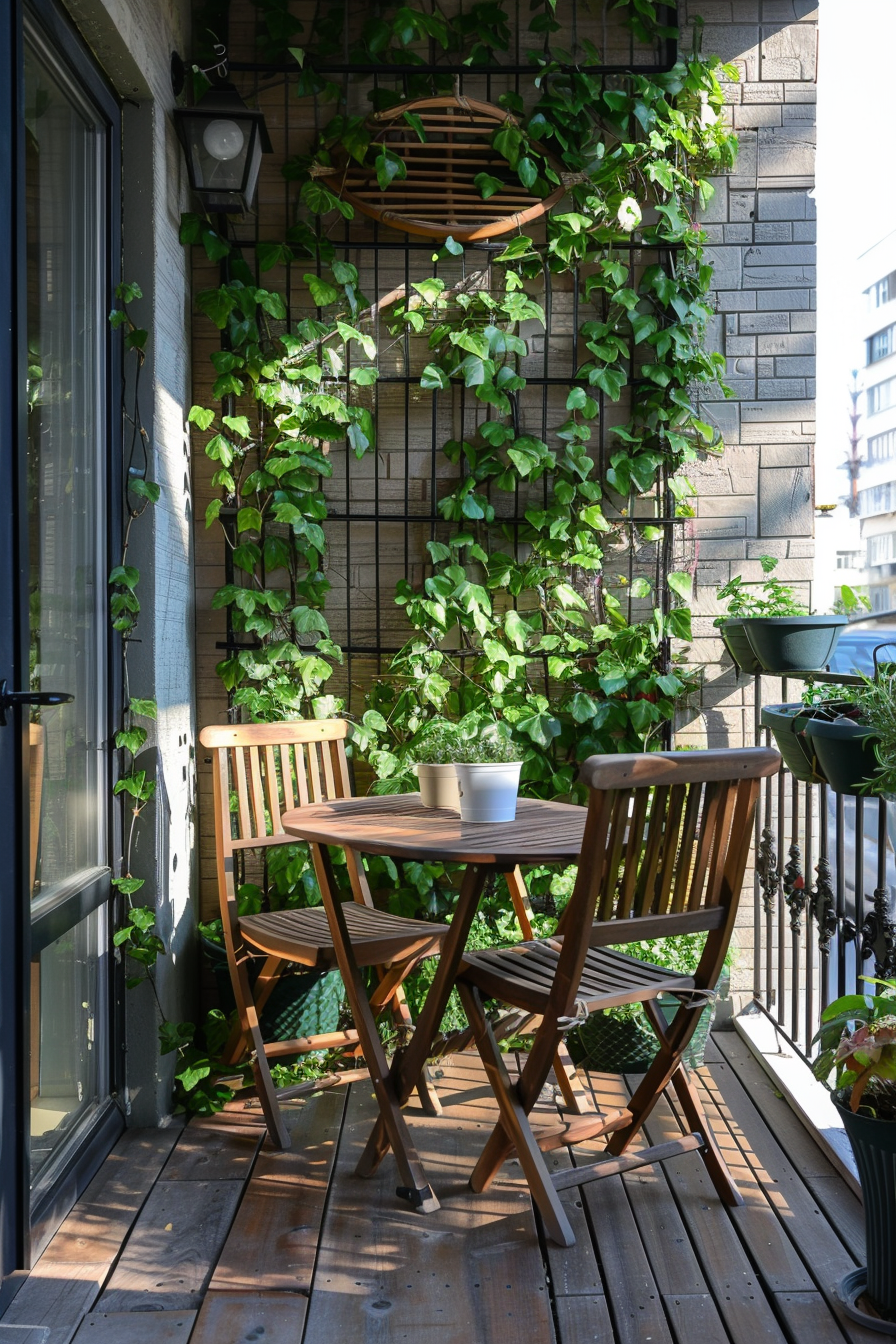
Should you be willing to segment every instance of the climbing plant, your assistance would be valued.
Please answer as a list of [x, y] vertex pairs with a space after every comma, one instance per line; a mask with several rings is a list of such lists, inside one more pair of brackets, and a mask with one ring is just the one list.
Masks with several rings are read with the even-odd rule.
[[[561, 28], [551, 1], [532, 6], [532, 78], [498, 98], [507, 116], [491, 143], [527, 191], [544, 198], [563, 184], [564, 202], [547, 215], [543, 234], [517, 232], [481, 266], [452, 238], [435, 251], [433, 275], [371, 299], [361, 293], [358, 273], [328, 237], [354, 214], [332, 170], [339, 153], [373, 167], [382, 190], [403, 179], [404, 164], [386, 145], [373, 143], [365, 115], [350, 114], [345, 89], [317, 67], [331, 57], [381, 65], [422, 63], [421, 44], [431, 53], [426, 72], [404, 76], [401, 93], [379, 80], [371, 91], [373, 110], [454, 87], [437, 62], [497, 63], [513, 37], [502, 5], [485, 0], [449, 17], [438, 7], [378, 6], [355, 33], [343, 31], [344, 5], [324, 6], [307, 36], [283, 0], [258, 0], [264, 55], [293, 58], [295, 94], [335, 105], [310, 151], [282, 165], [295, 190], [295, 218], [285, 237], [260, 241], [251, 267], [241, 247], [202, 215], [184, 215], [180, 237], [228, 270], [220, 285], [196, 295], [197, 308], [222, 332], [210, 405], [189, 412], [215, 468], [207, 526], [220, 528], [232, 574], [214, 597], [244, 647], [229, 649], [217, 668], [233, 704], [256, 720], [337, 712], [343, 705], [326, 687], [342, 657], [326, 617], [327, 488], [334, 450], [361, 458], [375, 447], [376, 426], [365, 391], [376, 382], [385, 341], [427, 345], [420, 393], [449, 398], [459, 386], [478, 408], [474, 427], [440, 445], [455, 481], [441, 497], [422, 582], [400, 581], [394, 598], [407, 617], [409, 639], [372, 687], [353, 738], [383, 792], [411, 789], [415, 739], [433, 715], [503, 720], [524, 749], [523, 789], [540, 797], [574, 796], [578, 761], [593, 751], [642, 750], [663, 744], [679, 703], [696, 682], [670, 650], [690, 638], [690, 575], [673, 572], [656, 588], [671, 519], [692, 513], [688, 463], [724, 445], [697, 407], [701, 386], [725, 396], [723, 358], [705, 347], [711, 277], [698, 216], [713, 194], [709, 179], [733, 164], [737, 140], [723, 119], [720, 77], [736, 79], [736, 70], [700, 53], [698, 23], [694, 50], [667, 72], [604, 79], [580, 67], [551, 41]], [[580, 362], [543, 437], [525, 424], [526, 360], [533, 336], [544, 329], [543, 294], [561, 276], [577, 295]], [[381, 876], [394, 909], [444, 911], [452, 876], [441, 867], [373, 861], [372, 882]], [[288, 324], [289, 295], [258, 283], [261, 275], [281, 265], [301, 275], [314, 316]], [[616, 5], [640, 42], [671, 36], [660, 7], [645, 0]], [[301, 902], [318, 899], [306, 863], [295, 850], [292, 895]], [[620, 403], [604, 460], [596, 457], [594, 430], [612, 403]], [[558, 894], [557, 879], [545, 871], [530, 880], [536, 897]], [[442, 261], [463, 261], [460, 280], [439, 276]], [[486, 200], [501, 183], [481, 173], [475, 183]]]

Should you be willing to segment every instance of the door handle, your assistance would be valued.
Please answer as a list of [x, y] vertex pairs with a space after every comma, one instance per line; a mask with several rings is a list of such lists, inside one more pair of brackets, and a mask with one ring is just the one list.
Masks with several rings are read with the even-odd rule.
[[5, 679], [0, 682], [0, 726], [7, 726], [7, 711], [21, 705], [31, 705], [54, 706], [73, 701], [75, 697], [71, 693], [59, 692], [34, 692], [28, 691], [14, 692], [7, 689], [8, 683]]

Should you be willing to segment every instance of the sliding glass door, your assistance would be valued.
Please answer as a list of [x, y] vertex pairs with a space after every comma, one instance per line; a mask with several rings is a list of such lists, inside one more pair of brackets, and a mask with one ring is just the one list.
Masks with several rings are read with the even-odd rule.
[[111, 1102], [110, 829], [110, 721], [112, 666], [106, 596], [112, 525], [119, 497], [112, 471], [117, 379], [108, 324], [119, 248], [118, 107], [64, 19], [44, 2], [25, 6], [18, 38], [19, 118], [14, 168], [18, 207], [13, 223], [16, 260], [17, 396], [13, 459], [3, 464], [13, 489], [0, 508], [8, 512], [18, 564], [0, 579], [0, 608], [9, 607], [15, 637], [6, 653], [7, 701], [0, 771], [7, 771], [0, 792], [16, 792], [15, 874], [0, 878], [4, 927], [20, 927], [28, 974], [20, 973], [17, 1137], [10, 1134], [4, 1113], [0, 1165], [14, 1157], [19, 1177], [20, 1260], [35, 1252], [87, 1173], [97, 1137], [122, 1123]]

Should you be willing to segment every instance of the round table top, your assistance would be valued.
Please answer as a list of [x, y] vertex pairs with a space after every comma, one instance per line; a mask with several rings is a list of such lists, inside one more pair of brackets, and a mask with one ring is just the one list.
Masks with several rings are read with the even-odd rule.
[[457, 812], [423, 807], [418, 793], [351, 798], [309, 805], [283, 813], [282, 822], [285, 832], [307, 841], [350, 848], [366, 853], [425, 861], [438, 860], [512, 867], [519, 863], [574, 862], [581, 849], [587, 809], [580, 806], [520, 798], [515, 821], [499, 823], [464, 823]]

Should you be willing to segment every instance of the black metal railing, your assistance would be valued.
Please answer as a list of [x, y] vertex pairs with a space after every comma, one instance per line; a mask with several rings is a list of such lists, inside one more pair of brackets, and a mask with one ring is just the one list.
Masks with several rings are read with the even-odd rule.
[[[828, 785], [801, 782], [785, 767], [779, 775], [763, 781], [756, 821], [753, 988], [755, 1001], [805, 1059], [814, 1053], [811, 1043], [824, 1007], [839, 994], [869, 991], [862, 978], [896, 976], [896, 926], [892, 905], [892, 890], [896, 884], [896, 803], [874, 795], [852, 797], [834, 792]], [[765, 675], [755, 677], [754, 710], [755, 743], [775, 745], [769, 729], [760, 725], [762, 703], [796, 701], [810, 680], [847, 687], [864, 684], [858, 676], [807, 673], [780, 679], [780, 695], [767, 693], [779, 681]]]

